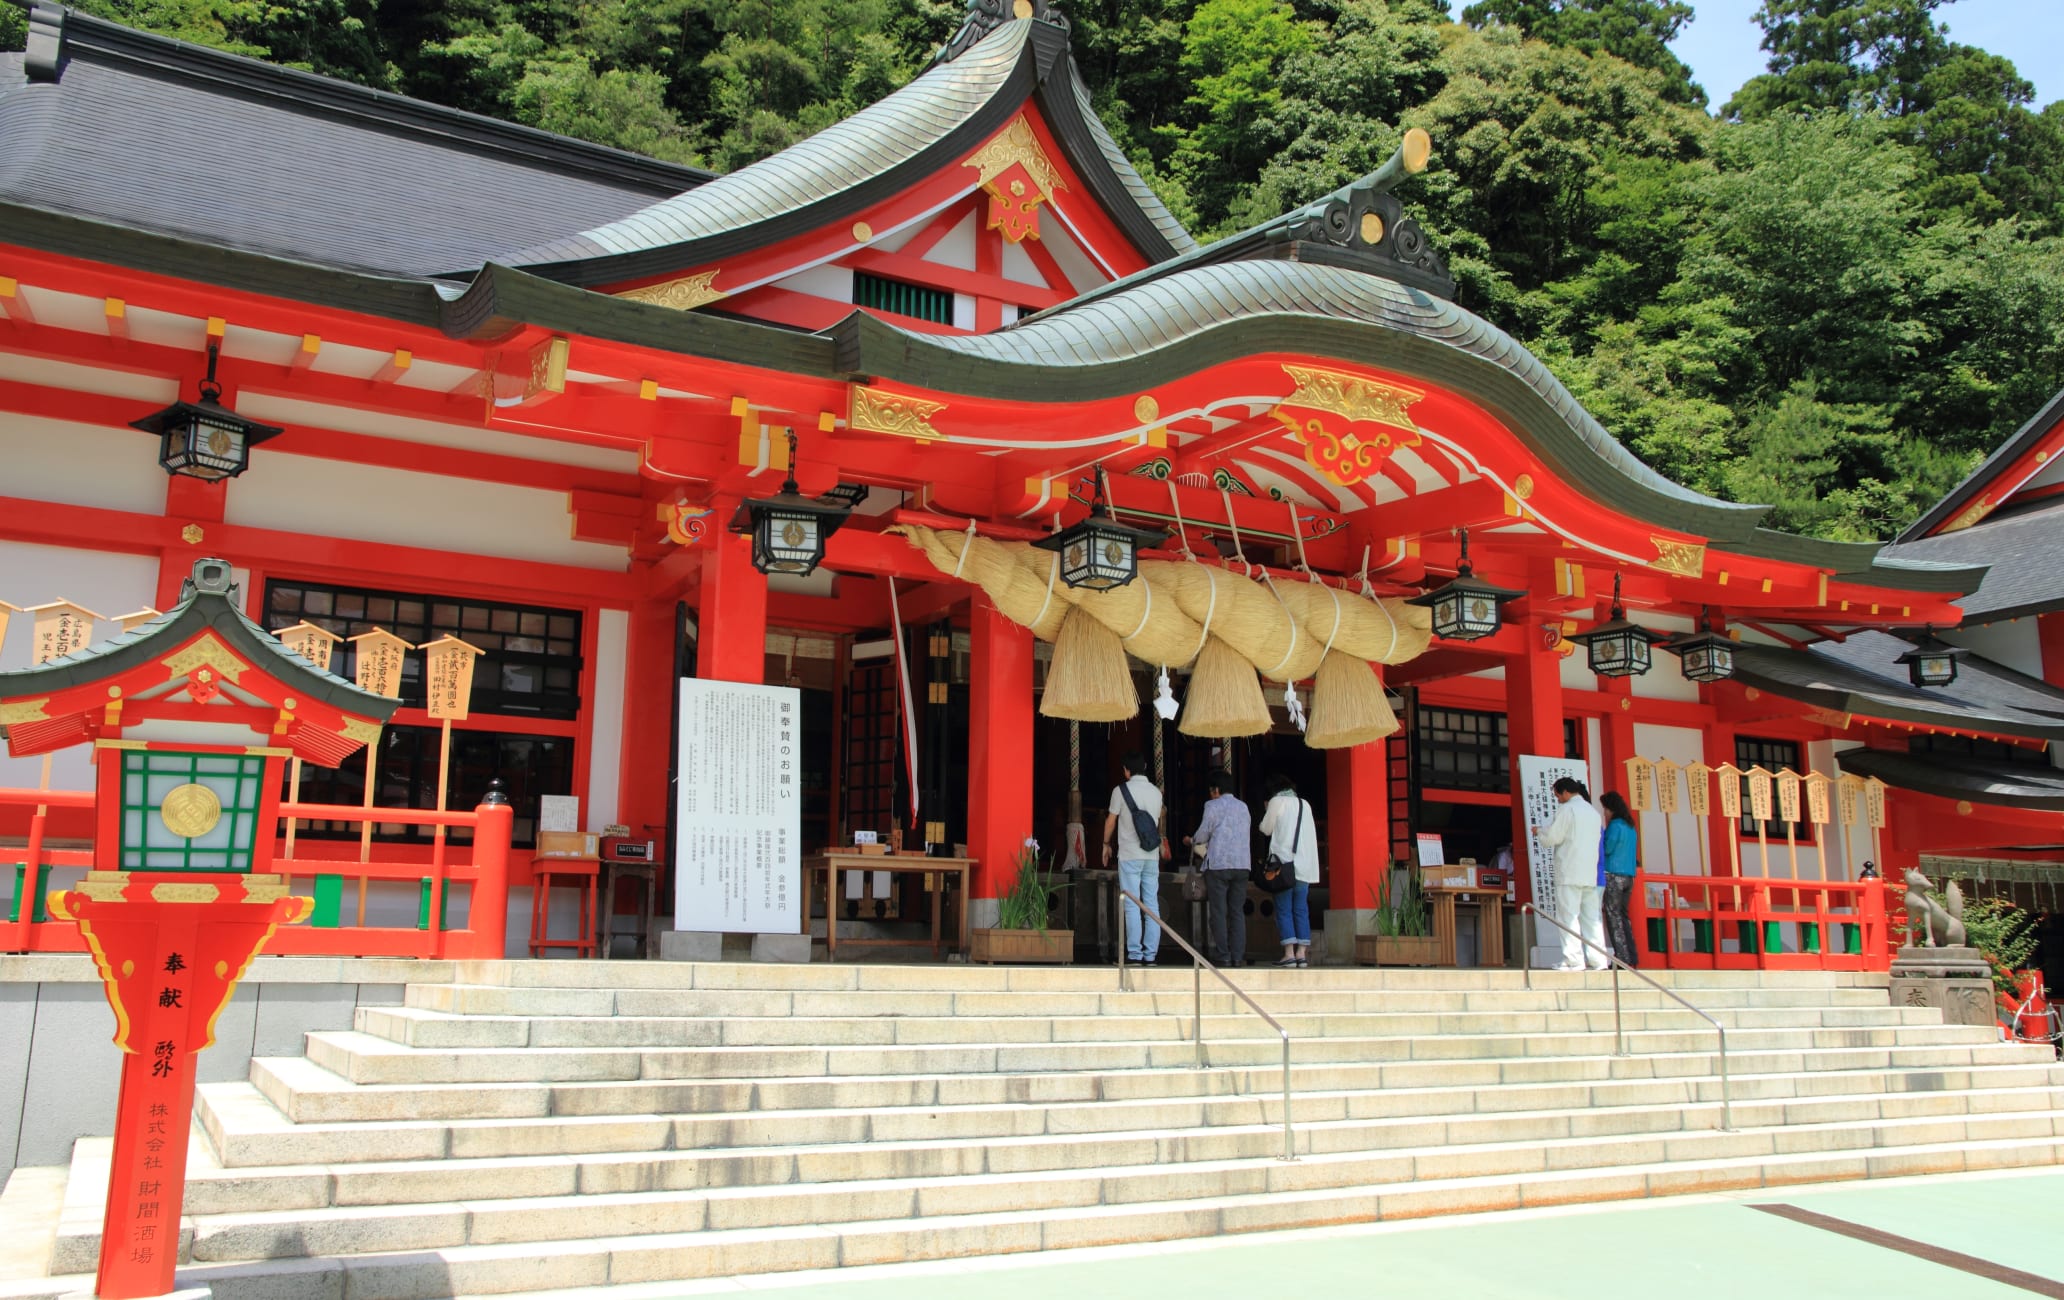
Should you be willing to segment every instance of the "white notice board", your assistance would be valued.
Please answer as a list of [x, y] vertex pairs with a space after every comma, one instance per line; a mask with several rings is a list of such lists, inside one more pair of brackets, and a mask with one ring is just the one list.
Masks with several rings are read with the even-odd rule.
[[[1556, 913], [1556, 873], [1552, 847], [1540, 844], [1531, 828], [1550, 824], [1559, 808], [1553, 794], [1553, 786], [1557, 780], [1568, 777], [1588, 786], [1589, 776], [1584, 760], [1523, 754], [1518, 756], [1518, 779], [1517, 794], [1521, 801], [1528, 833], [1527, 858], [1534, 906], [1544, 914], [1563, 920]], [[1544, 946], [1554, 947], [1560, 934], [1544, 926], [1551, 937], [1541, 940]]]
[[790, 934], [800, 933], [802, 900], [800, 828], [801, 736], [800, 690], [684, 678], [680, 683], [675, 928], [702, 932]]

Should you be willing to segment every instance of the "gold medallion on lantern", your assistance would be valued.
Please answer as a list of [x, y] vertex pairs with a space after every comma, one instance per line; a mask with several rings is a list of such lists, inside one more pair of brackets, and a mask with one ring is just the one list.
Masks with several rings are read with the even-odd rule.
[[782, 538], [784, 545], [790, 548], [800, 547], [805, 539], [804, 527], [798, 522], [792, 520], [786, 522], [783, 527]]
[[168, 793], [159, 810], [160, 819], [168, 830], [181, 838], [192, 839], [207, 835], [219, 822], [223, 811], [217, 794], [205, 786], [191, 783], [174, 788]]

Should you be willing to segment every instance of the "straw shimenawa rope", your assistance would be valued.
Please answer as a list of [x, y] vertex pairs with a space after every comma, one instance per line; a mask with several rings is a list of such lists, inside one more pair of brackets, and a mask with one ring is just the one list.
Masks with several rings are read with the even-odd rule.
[[1396, 664], [1410, 661], [1426, 651], [1431, 639], [1431, 611], [1393, 598], [1373, 599], [1314, 583], [1298, 581], [1277, 584], [1280, 597], [1307, 632], [1323, 645], [1329, 642], [1333, 650], [1371, 663]]
[[[1147, 664], [1174, 669], [1188, 666], [1196, 655], [1202, 638], [1198, 622], [1183, 611], [1172, 591], [1155, 582], [1142, 563], [1142, 576], [1148, 578], [1106, 591], [1060, 586], [1055, 595], [1091, 615], [1118, 636], [1127, 653]], [[1019, 564], [1027, 569], [1044, 572], [1048, 553], [1028, 545], [1016, 554]]]
[[1312, 675], [1321, 657], [1322, 644], [1305, 634], [1276, 595], [1252, 580], [1203, 564], [1147, 561], [1140, 566], [1151, 582], [1170, 588], [1183, 612], [1200, 623], [1209, 614], [1212, 634], [1234, 649], [1265, 677], [1278, 682], [1293, 682]]
[[1388, 703], [1384, 686], [1372, 667], [1365, 662], [1336, 650], [1327, 652], [1318, 670], [1312, 696], [1309, 726], [1304, 736], [1307, 746], [1319, 749], [1346, 748], [1384, 738], [1398, 730], [1400, 725]]
[[1114, 722], [1136, 717], [1140, 710], [1139, 694], [1118, 636], [1080, 608], [1070, 608], [1061, 624], [1038, 709], [1043, 716], [1091, 722]]
[[[1069, 605], [1060, 593], [1066, 589], [1057, 577], [1057, 557], [1017, 543], [1000, 543], [986, 538], [914, 525], [895, 525], [883, 531], [902, 535], [943, 574], [957, 576], [980, 587], [1007, 618], [1031, 629], [1038, 639], [1055, 642]], [[1026, 550], [1041, 560], [1036, 569], [1019, 561], [1017, 550]]]

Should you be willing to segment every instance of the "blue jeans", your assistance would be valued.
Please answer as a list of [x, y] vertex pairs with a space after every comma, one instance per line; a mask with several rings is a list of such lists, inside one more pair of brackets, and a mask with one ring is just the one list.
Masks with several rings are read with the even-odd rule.
[[1289, 889], [1276, 895], [1276, 917], [1280, 939], [1284, 945], [1308, 945], [1311, 937], [1308, 905], [1309, 883], [1297, 882]]
[[[1138, 908], [1128, 899], [1121, 899], [1127, 959], [1133, 961], [1152, 961], [1157, 954], [1161, 935], [1160, 926], [1152, 919], [1143, 917]], [[1158, 912], [1159, 863], [1153, 859], [1120, 860], [1119, 877], [1121, 888], [1140, 899], [1148, 907]]]

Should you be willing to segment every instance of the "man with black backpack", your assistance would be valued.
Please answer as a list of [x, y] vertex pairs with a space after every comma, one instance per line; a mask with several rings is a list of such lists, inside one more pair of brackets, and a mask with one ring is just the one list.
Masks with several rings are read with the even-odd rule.
[[[1114, 789], [1108, 808], [1103, 859], [1107, 868], [1116, 856], [1121, 888], [1158, 912], [1159, 862], [1171, 853], [1159, 830], [1164, 797], [1145, 775], [1146, 757], [1136, 750], [1126, 755], [1123, 764], [1123, 781]], [[1150, 917], [1144, 917], [1129, 900], [1121, 900], [1127, 959], [1142, 964], [1153, 964], [1159, 950], [1160, 926]]]

